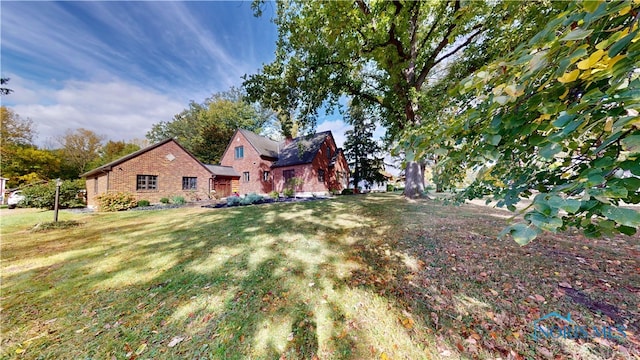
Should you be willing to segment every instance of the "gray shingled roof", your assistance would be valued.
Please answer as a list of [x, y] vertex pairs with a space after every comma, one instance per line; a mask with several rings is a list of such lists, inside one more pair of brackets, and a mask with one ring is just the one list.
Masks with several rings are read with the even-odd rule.
[[219, 176], [240, 177], [240, 176], [231, 166], [211, 165], [205, 165], [206, 168], [213, 174], [217, 176]]
[[331, 133], [330, 131], [325, 131], [314, 134], [295, 138], [292, 142], [286, 145], [282, 144], [280, 149], [280, 153], [277, 161], [272, 164], [272, 168], [311, 163], [320, 149], [325, 140]]
[[262, 156], [263, 156], [275, 159], [278, 158], [278, 149], [279, 143], [266, 137], [261, 136], [252, 132], [248, 130], [242, 129], [238, 129], [258, 152]]

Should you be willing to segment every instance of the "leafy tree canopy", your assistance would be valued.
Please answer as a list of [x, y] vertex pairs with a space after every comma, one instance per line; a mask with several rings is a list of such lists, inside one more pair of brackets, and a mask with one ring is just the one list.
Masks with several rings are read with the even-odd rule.
[[202, 103], [191, 102], [188, 108], [174, 116], [173, 120], [154, 124], [152, 128], [147, 134], [147, 138], [152, 142], [156, 142], [169, 138], [174, 138], [202, 162], [207, 163], [215, 163], [219, 162], [228, 143], [233, 134], [238, 128], [242, 128], [259, 133], [273, 120], [272, 113], [246, 101], [243, 92], [237, 89], [232, 89], [226, 92], [216, 93]]
[[89, 168], [93, 168], [101, 166], [111, 162], [132, 153], [141, 149], [141, 148], [138, 144], [122, 141], [116, 141], [110, 140], [99, 148], [97, 152], [99, 157], [90, 164]]
[[51, 179], [59, 176], [61, 170], [62, 160], [54, 151], [39, 149], [33, 146], [20, 146], [6, 147], [3, 144], [2, 165], [2, 176], [8, 178], [8, 187], [11, 188], [17, 187], [25, 184], [29, 184]]
[[36, 132], [33, 128], [33, 121], [27, 118], [27, 119], [22, 118], [11, 109], [5, 106], [0, 106], [0, 136], [3, 145], [7, 144], [14, 145], [31, 145]]
[[102, 148], [103, 137], [88, 129], [80, 128], [75, 130], [68, 129], [58, 140], [62, 148], [60, 149], [64, 159], [65, 166], [68, 167], [67, 172], [68, 178], [76, 178], [81, 174], [91, 169], [91, 164], [99, 158], [98, 151]]
[[60, 160], [55, 157], [51, 152], [44, 150], [39, 150], [32, 144], [35, 134], [32, 119], [25, 119], [21, 117], [8, 107], [0, 106], [0, 175], [9, 179], [8, 186], [10, 188], [16, 187], [24, 183], [29, 183], [45, 179], [52, 173], [58, 173], [60, 166]]
[[563, 12], [549, 19], [545, 28], [511, 53], [487, 65], [462, 81], [452, 95], [448, 110], [451, 116], [443, 120], [446, 125], [439, 130], [421, 129], [406, 137], [405, 141], [418, 144], [417, 149], [424, 153], [437, 152], [445, 158], [438, 165], [448, 171], [450, 181], [455, 178], [456, 169], [473, 169], [479, 171], [476, 180], [460, 197], [472, 198], [490, 194], [498, 203], [514, 210], [519, 198], [535, 195], [523, 221], [504, 230], [522, 245], [530, 242], [541, 230], [556, 231], [572, 226], [583, 228], [586, 234], [595, 236], [605, 233], [634, 234], [640, 225], [640, 213], [619, 205], [640, 203], [640, 117], [640, 72], [637, 61], [640, 57], [639, 5], [630, 1], [618, 2], [563, 2]]
[[[439, 72], [464, 53], [464, 76], [476, 69], [472, 65], [484, 56], [490, 58], [509, 51], [524, 37], [536, 30], [546, 17], [554, 11], [552, 3], [498, 1], [494, 2], [466, 1], [341, 1], [311, 2], [301, 1], [277, 1], [277, 14], [273, 21], [277, 24], [279, 33], [275, 60], [263, 67], [260, 73], [246, 77], [244, 84], [251, 99], [257, 100], [280, 113], [294, 115], [304, 128], [313, 127], [320, 108], [326, 106], [330, 109], [337, 104], [341, 96], [348, 96], [379, 109], [384, 124], [394, 138], [434, 118], [423, 105], [431, 100], [424, 97], [424, 90], [431, 86], [431, 80], [438, 76]], [[416, 157], [413, 143], [403, 143], [408, 164], [406, 196], [419, 196], [424, 189], [422, 171], [416, 162], [424, 160]], [[253, 5], [259, 10], [260, 1]]]

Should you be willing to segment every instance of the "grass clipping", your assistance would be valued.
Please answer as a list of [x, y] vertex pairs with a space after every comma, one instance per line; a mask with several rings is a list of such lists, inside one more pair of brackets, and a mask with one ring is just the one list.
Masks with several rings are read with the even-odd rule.
[[68, 220], [64, 221], [37, 223], [31, 230], [31, 232], [41, 232], [58, 229], [65, 229], [77, 227], [81, 225], [81, 223], [77, 221], [73, 220]]

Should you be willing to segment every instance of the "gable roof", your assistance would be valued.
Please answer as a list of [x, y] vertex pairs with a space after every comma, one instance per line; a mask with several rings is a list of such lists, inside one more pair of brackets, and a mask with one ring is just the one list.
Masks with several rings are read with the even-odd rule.
[[166, 144], [170, 142], [173, 142], [192, 158], [196, 162], [206, 168], [203, 164], [181, 145], [175, 140], [173, 138], [169, 138], [149, 146], [127, 155], [80, 175], [80, 177], [87, 177], [107, 171], [111, 171], [113, 167], [147, 152]]
[[278, 160], [273, 163], [272, 168], [311, 163], [319, 151], [327, 136], [332, 136], [331, 131], [325, 131], [305, 136], [301, 136], [294, 139], [288, 144], [282, 143], [279, 155]]
[[277, 159], [278, 155], [279, 143], [266, 137], [257, 134], [248, 130], [242, 129], [237, 129], [249, 142], [256, 150], [259, 154], [259, 155], [275, 159]]
[[221, 176], [236, 177], [240, 177], [240, 175], [231, 166], [213, 165], [205, 165], [206, 168], [214, 175]]

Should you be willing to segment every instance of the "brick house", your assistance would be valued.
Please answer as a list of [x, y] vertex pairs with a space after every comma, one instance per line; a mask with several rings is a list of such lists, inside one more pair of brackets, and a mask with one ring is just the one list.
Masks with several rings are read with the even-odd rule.
[[232, 168], [216, 165], [204, 165], [173, 139], [168, 139], [135, 152], [81, 175], [86, 180], [87, 200], [88, 207], [97, 207], [97, 195], [108, 193], [116, 193], [121, 192], [134, 194], [138, 200], [147, 200], [153, 203], [158, 203], [164, 197], [182, 196], [189, 201], [209, 198], [215, 190], [219, 196], [228, 196], [231, 192], [231, 183], [240, 177]]
[[327, 193], [332, 190], [340, 191], [348, 186], [349, 169], [342, 149], [337, 148], [332, 133], [327, 131], [278, 142], [243, 129], [238, 129], [232, 138], [221, 159], [221, 165], [233, 168], [241, 177], [237, 180], [232, 180], [232, 190], [241, 194], [256, 193], [267, 193], [273, 191], [283, 192], [290, 178], [301, 178], [301, 183], [295, 190], [302, 193]]

